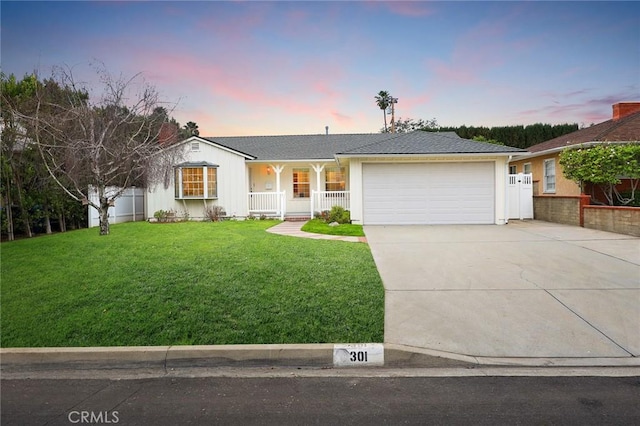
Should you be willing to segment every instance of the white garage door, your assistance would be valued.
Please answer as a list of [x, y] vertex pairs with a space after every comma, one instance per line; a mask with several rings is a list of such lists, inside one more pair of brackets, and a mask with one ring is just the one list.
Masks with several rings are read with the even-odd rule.
[[494, 162], [479, 162], [474, 163], [384, 163], [363, 165], [363, 221], [365, 225], [402, 224], [495, 224], [495, 195]]

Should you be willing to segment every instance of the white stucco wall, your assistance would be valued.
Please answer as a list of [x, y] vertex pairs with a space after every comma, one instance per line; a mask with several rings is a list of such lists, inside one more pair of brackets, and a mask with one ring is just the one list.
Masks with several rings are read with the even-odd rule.
[[[181, 162], [198, 162], [203, 161], [218, 165], [217, 172], [217, 199], [189, 199], [185, 200], [175, 199], [174, 178], [173, 173], [166, 189], [162, 183], [149, 188], [146, 197], [146, 214], [150, 219], [157, 210], [174, 210], [179, 218], [187, 212], [190, 219], [199, 220], [204, 219], [205, 206], [221, 205], [229, 216], [245, 217], [248, 209], [247, 194], [249, 190], [247, 170], [244, 156], [208, 143], [200, 139], [191, 138], [175, 149], [184, 149], [184, 156]], [[194, 153], [190, 149], [192, 140], [199, 142], [200, 151]]]

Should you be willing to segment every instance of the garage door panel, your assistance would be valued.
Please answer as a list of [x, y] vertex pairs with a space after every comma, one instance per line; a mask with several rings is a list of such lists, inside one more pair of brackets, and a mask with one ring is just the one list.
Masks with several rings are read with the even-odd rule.
[[480, 162], [478, 163], [418, 163], [406, 164], [396, 163], [364, 164], [363, 170], [364, 224], [423, 224], [494, 223], [495, 196], [494, 181], [494, 162]]

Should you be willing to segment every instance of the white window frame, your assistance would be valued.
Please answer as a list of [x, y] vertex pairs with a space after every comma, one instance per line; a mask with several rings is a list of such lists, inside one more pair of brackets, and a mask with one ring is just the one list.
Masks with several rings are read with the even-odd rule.
[[532, 172], [532, 163], [530, 162], [523, 164], [523, 173], [526, 174], [531, 174]]
[[[182, 200], [193, 199], [217, 199], [218, 179], [218, 166], [183, 165], [175, 168], [174, 179], [175, 179], [174, 186], [174, 198]], [[195, 196], [184, 196], [183, 179], [183, 169], [202, 169], [203, 183], [203, 194]], [[216, 174], [215, 179], [215, 186], [213, 189], [214, 194], [209, 194], [209, 169], [214, 169]]]
[[[310, 172], [309, 168], [293, 168], [292, 173], [292, 188], [293, 198], [299, 199], [310, 198], [311, 194], [310, 195], [311, 187], [311, 179]], [[306, 173], [307, 181], [305, 182], [296, 181], [296, 173]], [[307, 185], [309, 191], [300, 191], [300, 185]], [[298, 185], [298, 191], [296, 191], [296, 185]]]
[[509, 165], [509, 174], [517, 174], [517, 165]]
[[[325, 191], [346, 191], [346, 184], [347, 180], [346, 171], [345, 167], [334, 166], [336, 167], [329, 167], [325, 168]], [[342, 175], [343, 180], [335, 181], [330, 181], [329, 176], [333, 173], [337, 173]], [[327, 187], [332, 184], [335, 185], [342, 185], [343, 189], [337, 190], [331, 190]]]
[[[555, 158], [551, 158], [549, 159], [545, 159], [543, 163], [543, 183], [544, 193], [556, 193], [556, 176]], [[549, 164], [552, 167], [548, 167]]]

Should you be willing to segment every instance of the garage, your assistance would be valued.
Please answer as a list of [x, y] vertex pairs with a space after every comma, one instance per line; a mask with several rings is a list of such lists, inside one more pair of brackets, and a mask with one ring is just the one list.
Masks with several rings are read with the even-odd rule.
[[434, 163], [363, 163], [363, 222], [367, 225], [411, 224], [495, 224], [495, 162], [452, 162]]

